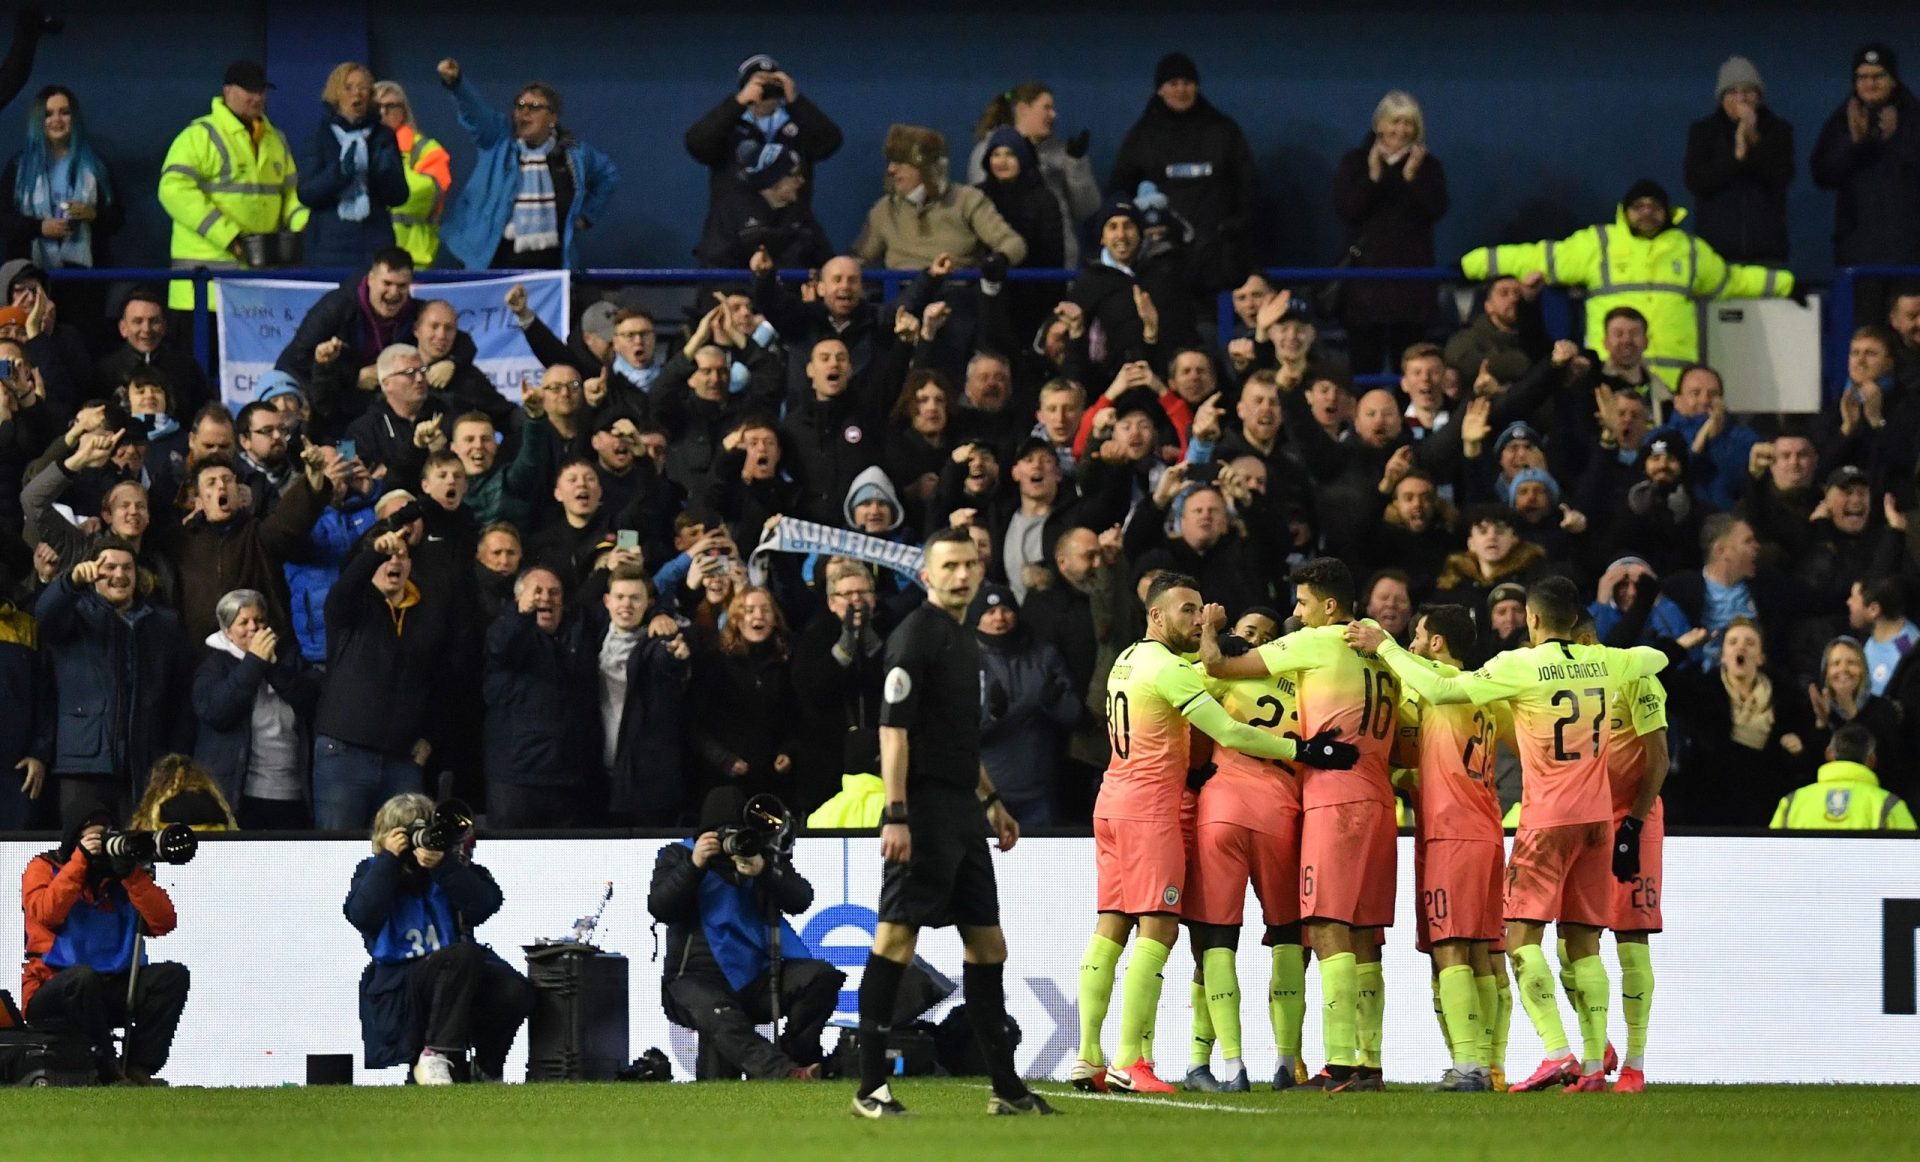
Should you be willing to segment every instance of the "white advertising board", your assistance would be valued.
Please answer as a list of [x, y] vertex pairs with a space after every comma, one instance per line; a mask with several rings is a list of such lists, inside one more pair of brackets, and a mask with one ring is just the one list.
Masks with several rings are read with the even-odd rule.
[[[1647, 1070], [1653, 1082], [1912, 1082], [1920, 1079], [1920, 1016], [1914, 1015], [1916, 925], [1920, 925], [1920, 842], [1887, 838], [1672, 838], [1666, 842], [1665, 933], [1652, 941], [1657, 983]], [[166, 1075], [177, 1084], [270, 1086], [304, 1082], [306, 1054], [353, 1053], [358, 1084], [399, 1083], [404, 1071], [361, 1069], [356, 984], [367, 958], [360, 938], [341, 913], [347, 885], [368, 844], [344, 841], [208, 841], [193, 864], [159, 871], [181, 914], [180, 929], [149, 944], [153, 958], [184, 962], [193, 973], [192, 992]], [[614, 881], [599, 943], [630, 958], [631, 1055], [659, 1045], [674, 1059], [677, 1077], [692, 1075], [693, 1037], [664, 1021], [645, 899], [658, 840], [482, 840], [475, 854], [504, 888], [505, 906], [477, 934], [519, 966], [521, 944], [564, 935]], [[1094, 918], [1092, 840], [1034, 838], [995, 858], [1008, 945], [1007, 1004], [1024, 1032], [1017, 1062], [1028, 1075], [1064, 1078], [1077, 1049], [1077, 966]], [[816, 955], [838, 963], [849, 976], [838, 1019], [852, 1020], [882, 872], [875, 839], [800, 839], [795, 862], [816, 888], [814, 906], [794, 923]], [[1431, 1009], [1427, 962], [1412, 949], [1411, 839], [1401, 839], [1398, 919], [1385, 948], [1385, 1065], [1390, 1081], [1437, 1079], [1447, 1060]], [[1252, 897], [1239, 957], [1247, 1060], [1256, 1078], [1271, 1075], [1276, 1060], [1263, 1002], [1270, 973]], [[1155, 1048], [1167, 1076], [1183, 1073], [1190, 1031], [1191, 957], [1183, 944], [1167, 965]], [[960, 942], [950, 929], [923, 934], [921, 953], [957, 983], [961, 975]], [[1540, 1058], [1540, 1044], [1517, 1005], [1507, 1065], [1523, 1075]], [[1321, 1061], [1317, 974], [1309, 969], [1306, 1054], [1315, 1066]], [[0, 867], [15, 875], [44, 844], [0, 841]], [[1609, 939], [1605, 957], [1614, 988], [1613, 1040], [1624, 1048], [1617, 965]], [[20, 911], [0, 917], [0, 947], [23, 948]], [[508, 1060], [508, 1079], [524, 1078], [525, 1033]], [[1115, 996], [1105, 1043], [1112, 1051], [1120, 1007]]]

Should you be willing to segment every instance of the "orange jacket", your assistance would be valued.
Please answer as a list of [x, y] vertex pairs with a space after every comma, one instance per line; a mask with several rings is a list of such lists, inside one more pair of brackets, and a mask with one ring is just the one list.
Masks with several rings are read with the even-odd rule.
[[[86, 886], [89, 857], [84, 849], [77, 848], [63, 866], [51, 852], [33, 857], [22, 877], [22, 903], [25, 920], [27, 958], [23, 965], [21, 1007], [24, 1012], [39, 986], [57, 972], [41, 959], [52, 949], [57, 933], [75, 906], [100, 906], [102, 900]], [[177, 926], [177, 916], [172, 900], [143, 866], [119, 880], [143, 922], [148, 936], [164, 936]]]

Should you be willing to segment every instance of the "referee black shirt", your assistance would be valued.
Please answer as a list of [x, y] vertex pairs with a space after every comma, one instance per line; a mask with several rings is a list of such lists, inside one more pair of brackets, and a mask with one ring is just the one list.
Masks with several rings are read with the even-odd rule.
[[908, 804], [928, 798], [949, 802], [959, 797], [974, 799], [979, 782], [980, 752], [981, 673], [976, 633], [930, 602], [923, 602], [887, 638], [880, 726], [905, 728], [909, 733]]

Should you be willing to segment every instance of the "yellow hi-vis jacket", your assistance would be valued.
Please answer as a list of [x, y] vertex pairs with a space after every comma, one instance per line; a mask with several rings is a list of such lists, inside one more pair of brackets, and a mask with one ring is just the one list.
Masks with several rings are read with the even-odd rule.
[[842, 775], [842, 789], [808, 817], [806, 823], [809, 828], [827, 829], [836, 828], [872, 828], [878, 826], [885, 803], [885, 788], [880, 776], [868, 773], [847, 773]]
[[[298, 203], [296, 166], [284, 135], [263, 118], [257, 135], [216, 97], [212, 100], [209, 114], [190, 123], [173, 141], [164, 159], [158, 190], [159, 201], [172, 220], [171, 257], [174, 268], [209, 267], [231, 269], [242, 267], [227, 248], [241, 235], [303, 229], [308, 211]], [[192, 283], [178, 279], [170, 285], [169, 305], [176, 309], [192, 309]]]
[[1916, 830], [1916, 821], [1908, 804], [1880, 786], [1873, 769], [1848, 760], [1824, 763], [1819, 769], [1816, 783], [1791, 792], [1781, 800], [1769, 827], [1775, 829], [1804, 830]]
[[446, 193], [451, 184], [450, 155], [437, 141], [406, 125], [395, 131], [406, 160], [407, 200], [391, 212], [396, 244], [408, 251], [419, 268], [430, 268], [439, 248], [439, 225]]
[[1669, 227], [1650, 240], [1635, 236], [1628, 227], [1623, 205], [1612, 225], [1595, 224], [1561, 240], [1483, 247], [1469, 252], [1459, 260], [1463, 275], [1474, 280], [1542, 273], [1550, 283], [1586, 288], [1586, 346], [1604, 352], [1605, 315], [1617, 306], [1633, 307], [1648, 319], [1647, 361], [1670, 372], [1699, 361], [1699, 318], [1701, 301], [1721, 298], [1786, 296], [1795, 285], [1790, 271], [1726, 262], [1708, 243], [1677, 227], [1687, 216], [1684, 208], [1674, 209]]

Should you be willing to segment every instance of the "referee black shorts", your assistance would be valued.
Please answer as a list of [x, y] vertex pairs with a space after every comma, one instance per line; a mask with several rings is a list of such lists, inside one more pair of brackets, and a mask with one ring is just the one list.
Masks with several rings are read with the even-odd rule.
[[998, 926], [999, 920], [997, 886], [987, 839], [977, 818], [963, 821], [909, 822], [913, 853], [907, 862], [888, 862], [885, 869], [878, 912], [878, 921], [920, 928]]

